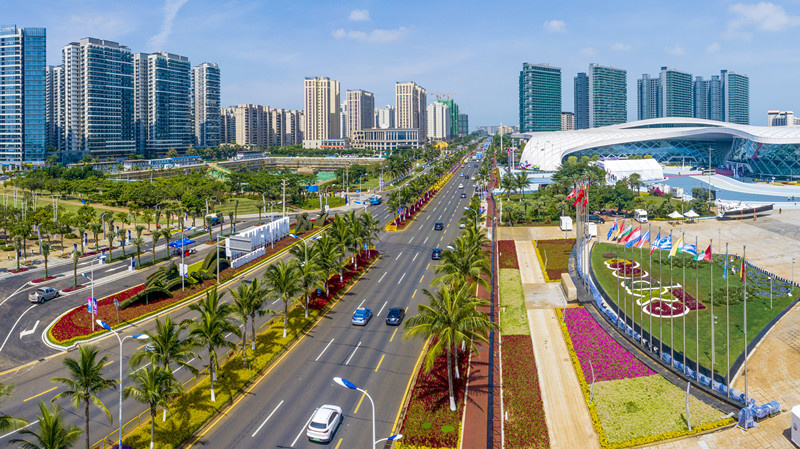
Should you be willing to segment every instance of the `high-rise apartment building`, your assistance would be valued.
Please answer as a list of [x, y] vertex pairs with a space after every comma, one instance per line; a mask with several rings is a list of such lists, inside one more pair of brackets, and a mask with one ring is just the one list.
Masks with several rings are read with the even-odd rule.
[[231, 106], [220, 110], [220, 121], [221, 125], [220, 130], [220, 143], [229, 144], [236, 144], [236, 128], [235, 115], [236, 107]]
[[447, 140], [451, 135], [451, 118], [449, 106], [447, 104], [440, 102], [436, 102], [428, 105], [426, 109], [427, 126], [427, 136], [428, 140], [436, 140], [440, 141]]
[[164, 52], [148, 54], [148, 72], [147, 91], [148, 101], [146, 154], [151, 157], [163, 157], [170, 149], [174, 149], [180, 154], [186, 151], [193, 142], [194, 134], [191, 105], [191, 64], [187, 57]]
[[58, 121], [57, 123], [59, 95], [57, 95], [59, 87], [59, 74], [63, 73], [63, 67], [46, 66], [45, 97], [45, 122], [46, 126], [45, 137], [45, 148], [46, 152], [57, 151], [58, 147]]
[[535, 64], [524, 63], [519, 76], [519, 112], [520, 132], [560, 131], [561, 97], [561, 69], [547, 64]]
[[396, 127], [395, 112], [395, 107], [390, 105], [384, 106], [386, 107], [376, 109], [376, 127], [383, 129], [394, 128]]
[[800, 126], [800, 117], [796, 117], [792, 111], [770, 110], [768, 112], [768, 126], [773, 127], [780, 126], [787, 127], [791, 127]]
[[700, 76], [696, 76], [693, 86], [693, 117], [712, 120], [721, 121], [723, 112], [722, 99], [722, 84], [719, 76], [713, 75], [709, 81]]
[[347, 136], [351, 137], [355, 131], [375, 127], [374, 118], [375, 102], [373, 93], [360, 89], [358, 90], [347, 90]]
[[590, 64], [588, 74], [589, 126], [590, 128], [606, 126], [627, 122], [627, 71], [597, 64]]
[[450, 137], [452, 137], [459, 134], [457, 128], [459, 109], [458, 103], [457, 105], [454, 100], [448, 98], [443, 100], [438, 100], [438, 102], [445, 104], [449, 107], [450, 111], [450, 125], [451, 133]]
[[144, 53], [135, 53], [132, 58], [133, 70], [133, 120], [135, 147], [138, 154], [145, 155], [147, 141], [148, 97], [148, 54]]
[[234, 111], [235, 123], [235, 144], [242, 146], [249, 146], [259, 148], [267, 148], [270, 144], [270, 108], [266, 106], [247, 104], [241, 104], [236, 106]]
[[414, 82], [396, 82], [396, 109], [395, 113], [396, 127], [400, 129], [419, 129], [418, 137], [423, 142], [427, 135], [427, 121], [426, 116], [427, 94], [426, 90]]
[[662, 67], [659, 80], [660, 87], [661, 109], [661, 113], [660, 117], [692, 117], [692, 74], [667, 67]]
[[575, 117], [574, 113], [570, 112], [561, 112], [561, 131], [568, 131], [576, 129], [575, 126]]
[[574, 79], [574, 129], [586, 129], [590, 127], [589, 122], [589, 78], [586, 73], [579, 72]]
[[659, 78], [652, 78], [647, 74], [643, 74], [641, 79], [637, 80], [637, 120], [643, 120], [661, 117], [660, 105], [661, 103], [659, 82]]
[[74, 160], [85, 154], [101, 159], [123, 158], [135, 151], [134, 128], [134, 103], [133, 56], [129, 48], [116, 42], [93, 38], [84, 38], [77, 42], [71, 43], [62, 48], [63, 68], [63, 90], [58, 95], [62, 98], [60, 106], [63, 110], [61, 132], [62, 161]]
[[201, 148], [218, 146], [220, 142], [220, 116], [219, 112], [220, 106], [220, 71], [218, 65], [214, 63], [205, 62], [192, 68], [192, 107], [194, 127], [194, 144]]
[[42, 164], [46, 157], [47, 123], [47, 100], [46, 89], [47, 83], [46, 52], [46, 30], [42, 28], [20, 28], [15, 25], [0, 27], [0, 167], [4, 166], [18, 168], [24, 163]]
[[458, 118], [458, 135], [465, 135], [469, 134], [469, 125], [468, 114], [464, 113], [459, 113]]
[[304, 147], [320, 147], [322, 140], [341, 139], [340, 94], [340, 83], [327, 77], [304, 78], [304, 115], [305, 119], [304, 140]]
[[723, 109], [723, 120], [727, 122], [749, 125], [749, 76], [723, 70], [721, 71], [722, 85]]

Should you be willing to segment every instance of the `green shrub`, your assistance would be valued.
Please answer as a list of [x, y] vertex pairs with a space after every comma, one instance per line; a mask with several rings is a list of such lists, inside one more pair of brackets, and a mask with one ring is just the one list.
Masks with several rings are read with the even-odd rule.
[[9, 245], [4, 245], [0, 248], [3, 251], [9, 252], [10, 251], [14, 251], [14, 247]]

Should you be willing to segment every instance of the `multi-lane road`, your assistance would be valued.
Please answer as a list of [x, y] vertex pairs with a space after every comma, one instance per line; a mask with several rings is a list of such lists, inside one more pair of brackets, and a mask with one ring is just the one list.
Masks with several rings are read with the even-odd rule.
[[[418, 340], [403, 341], [401, 327], [390, 327], [383, 322], [390, 307], [406, 307], [409, 315], [416, 313], [416, 306], [426, 299], [421, 289], [428, 288], [433, 276], [432, 247], [444, 247], [459, 234], [458, 221], [474, 190], [470, 181], [458, 176], [462, 173], [474, 174], [471, 166], [458, 171], [404, 232], [382, 233], [377, 245], [381, 258], [313, 330], [254, 387], [248, 396], [220, 421], [205, 430], [195, 445], [214, 447], [309, 447], [304, 428], [315, 408], [325, 403], [340, 405], [344, 412], [344, 422], [334, 438], [334, 447], [365, 447], [371, 437], [371, 405], [360, 393], [337, 386], [330, 380], [335, 376], [345, 377], [368, 391], [375, 400], [378, 438], [386, 437], [391, 430], [423, 342]], [[36, 422], [38, 400], [48, 401], [63, 388], [51, 382], [51, 377], [63, 375], [62, 355], [7, 373], [0, 382], [16, 384], [15, 394], [3, 404], [2, 412]], [[0, 350], [0, 357], [13, 363], [44, 358], [56, 352], [40, 342], [41, 329], [31, 333], [36, 336], [27, 341], [16, 333], [32, 328], [38, 319], [40, 328], [68, 308], [85, 303], [85, 288], [80, 294], [57, 299], [69, 305], [52, 314], [32, 312], [49, 305], [36, 306], [14, 323], [0, 325], [1, 338], [21, 341]], [[110, 265], [103, 272], [110, 281], [101, 286], [96, 266], [95, 296], [100, 297], [142, 282], [136, 275]], [[91, 408], [91, 441], [98, 441], [117, 428], [116, 415], [113, 425], [95, 408]], [[117, 339], [107, 338], [95, 343], [109, 358], [106, 376], [117, 378], [119, 358]], [[352, 312], [358, 306], [371, 307], [375, 315], [367, 326], [355, 327], [350, 324]], [[0, 305], [0, 312], [6, 314], [10, 304], [16, 304], [15, 314], [31, 307], [19, 292]], [[133, 400], [124, 403], [124, 421], [130, 420], [145, 409]], [[99, 397], [112, 411], [118, 407], [118, 393], [109, 390]], [[82, 417], [64, 400], [68, 422], [82, 426]], [[385, 224], [391, 217], [384, 205], [368, 209]], [[182, 307], [171, 313], [175, 321], [196, 316], [188, 308]], [[176, 369], [175, 374], [180, 382], [190, 378], [189, 371]], [[150, 321], [123, 333], [139, 332], [152, 326]], [[201, 359], [192, 360], [193, 365], [201, 369], [206, 361], [202, 350]], [[138, 343], [126, 343], [125, 355], [135, 351]], [[0, 437], [0, 445], [18, 435], [13, 432]], [[262, 275], [262, 269], [242, 277], [245, 281]], [[435, 221], [445, 223], [444, 231], [433, 231]], [[231, 281], [220, 288], [224, 291], [241, 281]], [[460, 192], [466, 192], [467, 198], [460, 198]], [[257, 324], [266, 322], [268, 315]]]

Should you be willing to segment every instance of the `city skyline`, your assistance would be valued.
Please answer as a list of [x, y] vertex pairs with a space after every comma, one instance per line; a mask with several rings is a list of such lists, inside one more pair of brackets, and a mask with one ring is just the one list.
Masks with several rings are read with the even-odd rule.
[[[695, 74], [714, 74], [721, 67], [750, 76], [752, 125], [766, 125], [766, 110], [800, 108], [800, 93], [784, 93], [781, 87], [788, 85], [793, 67], [800, 62], [789, 50], [772, 44], [776, 37], [799, 26], [800, 7], [767, 2], [704, 4], [638, 5], [548, 5], [501, 4], [489, 12], [477, 4], [411, 2], [411, 8], [364, 3], [331, 4], [319, 3], [314, 8], [289, 4], [266, 5], [256, 2], [230, 2], [219, 4], [201, 0], [150, 1], [147, 6], [118, 2], [65, 2], [55, 3], [11, 1], [8, 6], [12, 13], [7, 22], [23, 27], [47, 27], [47, 63], [56, 66], [62, 46], [85, 37], [117, 41], [137, 52], [168, 52], [187, 56], [193, 63], [216, 62], [224, 73], [221, 97], [223, 107], [242, 103], [273, 104], [300, 110], [303, 99], [295, 80], [322, 74], [341, 81], [343, 90], [364, 89], [375, 93], [377, 104], [391, 104], [394, 81], [413, 79], [433, 92], [452, 92], [461, 109], [470, 111], [475, 124], [517, 123], [516, 79], [521, 62], [546, 62], [562, 68], [563, 98], [573, 98], [572, 78], [592, 63], [622, 68], [628, 72], [628, 118], [635, 117], [635, 79], [664, 65]], [[461, 33], [460, 44], [453, 48], [439, 19], [445, 12], [452, 22], [481, 31]], [[525, 34], [512, 27], [485, 27], [481, 24], [508, 19], [507, 12], [530, 17]], [[564, 103], [564, 110], [570, 110], [571, 101]]]

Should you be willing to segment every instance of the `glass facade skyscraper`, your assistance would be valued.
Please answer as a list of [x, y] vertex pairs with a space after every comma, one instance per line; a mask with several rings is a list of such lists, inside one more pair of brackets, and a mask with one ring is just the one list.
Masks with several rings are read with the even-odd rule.
[[535, 64], [524, 63], [519, 76], [519, 120], [521, 132], [559, 131], [561, 127], [561, 69], [547, 64]]
[[147, 71], [147, 100], [148, 104], [146, 153], [150, 157], [163, 157], [171, 148], [183, 153], [191, 144], [194, 137], [190, 95], [191, 89], [191, 65], [187, 57], [164, 52], [148, 54]]
[[660, 117], [660, 111], [659, 78], [652, 78], [647, 74], [643, 74], [641, 79], [637, 80], [637, 119], [642, 120]]
[[692, 74], [662, 66], [659, 81], [660, 86], [661, 110], [659, 117], [692, 117]]
[[745, 75], [739, 74], [722, 69], [721, 74], [722, 78], [723, 116], [723, 120], [729, 122], [740, 124], [749, 124], [749, 78]]
[[217, 64], [205, 62], [193, 68], [193, 109], [195, 144], [199, 147], [215, 147], [219, 145], [220, 139], [220, 71]]
[[589, 127], [593, 128], [627, 122], [627, 71], [613, 67], [589, 64], [588, 81], [589, 90], [588, 94], [589, 106]]
[[586, 73], [579, 72], [574, 79], [574, 129], [585, 129], [589, 128], [589, 79]]
[[24, 163], [42, 164], [46, 156], [45, 146], [46, 136], [46, 30], [42, 28], [20, 28], [15, 25], [0, 27], [0, 87], [0, 165], [18, 168]]

